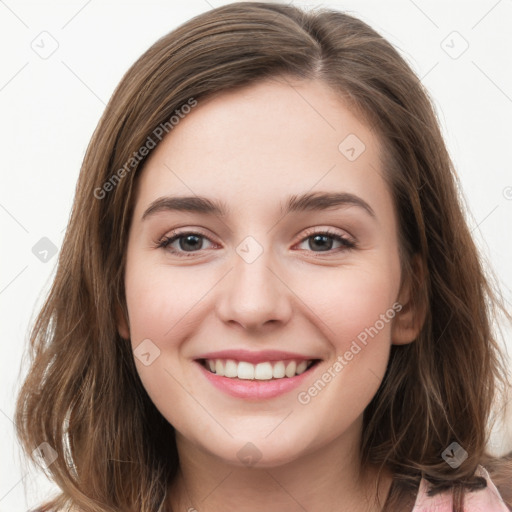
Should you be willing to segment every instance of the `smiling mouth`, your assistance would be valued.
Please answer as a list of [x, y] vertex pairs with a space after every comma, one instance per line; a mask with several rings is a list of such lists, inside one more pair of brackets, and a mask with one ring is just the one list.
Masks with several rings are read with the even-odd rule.
[[218, 376], [241, 380], [256, 380], [265, 381], [291, 378], [306, 372], [320, 362], [320, 359], [304, 360], [297, 360], [291, 359], [287, 360], [262, 362], [257, 364], [253, 364], [245, 361], [236, 361], [232, 359], [199, 359], [198, 362], [208, 371]]

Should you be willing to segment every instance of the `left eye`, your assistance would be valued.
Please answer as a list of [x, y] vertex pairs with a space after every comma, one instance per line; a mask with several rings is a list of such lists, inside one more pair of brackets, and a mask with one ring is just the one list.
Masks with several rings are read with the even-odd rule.
[[[164, 237], [157, 245], [158, 248], [162, 248], [170, 252], [179, 256], [192, 256], [203, 248], [202, 239], [207, 240], [212, 243], [210, 239], [201, 233], [191, 232], [185, 232], [183, 233], [177, 233], [170, 237]], [[315, 252], [333, 252], [333, 241], [339, 242], [340, 248], [346, 250], [351, 249], [356, 246], [353, 240], [345, 236], [328, 231], [321, 231], [309, 234], [301, 240], [300, 245], [309, 241], [309, 248]], [[179, 249], [171, 246], [177, 241]], [[315, 251], [315, 247], [320, 250]]]
[[327, 252], [332, 251], [333, 240], [340, 244], [341, 248], [350, 249], [355, 247], [355, 243], [350, 239], [344, 236], [334, 233], [328, 231], [326, 232], [319, 232], [311, 234], [304, 238], [301, 242], [301, 244], [309, 240], [308, 244], [309, 248], [318, 247], [320, 248], [320, 251], [312, 251], [315, 252]]

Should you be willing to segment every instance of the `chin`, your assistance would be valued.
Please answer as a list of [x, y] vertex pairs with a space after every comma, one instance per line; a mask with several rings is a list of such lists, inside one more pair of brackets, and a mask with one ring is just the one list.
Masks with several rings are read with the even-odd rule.
[[231, 438], [224, 440], [213, 445], [203, 445], [203, 449], [209, 452], [214, 456], [222, 459], [225, 463], [239, 467], [246, 467], [269, 468], [282, 466], [292, 462], [307, 452], [307, 447], [302, 437], [293, 438], [287, 434], [285, 439], [276, 434], [273, 440], [260, 436], [253, 436], [247, 435]]

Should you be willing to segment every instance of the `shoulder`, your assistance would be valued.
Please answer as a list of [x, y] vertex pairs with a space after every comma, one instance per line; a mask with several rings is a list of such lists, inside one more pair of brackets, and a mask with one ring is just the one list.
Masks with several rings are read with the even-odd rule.
[[[498, 481], [492, 479], [487, 469], [480, 465], [477, 470], [477, 474], [485, 478], [487, 482], [487, 486], [486, 488], [476, 492], [468, 494], [468, 504], [474, 498], [475, 503], [484, 505], [488, 503], [488, 507], [494, 506], [502, 508], [495, 508], [499, 511], [503, 510], [508, 512], [511, 510], [507, 505], [505, 501], [505, 492], [510, 493], [512, 483], [509, 479], [504, 485], [499, 485], [499, 491], [497, 485]], [[489, 508], [482, 508], [482, 510], [487, 510], [492, 511], [495, 509]]]
[[490, 476], [489, 478], [495, 486], [503, 499], [511, 511], [512, 509], [512, 452], [504, 457], [491, 459], [484, 465]]
[[[475, 474], [484, 478], [488, 485], [482, 489], [466, 493], [464, 497], [464, 510], [468, 512], [509, 512], [512, 510], [506, 504], [504, 500], [490, 476], [488, 472], [483, 466], [479, 466]], [[453, 505], [452, 495], [451, 491], [442, 492], [433, 496], [427, 496], [428, 484], [426, 480], [422, 478], [418, 491], [417, 497], [414, 508], [414, 512], [451, 512]]]

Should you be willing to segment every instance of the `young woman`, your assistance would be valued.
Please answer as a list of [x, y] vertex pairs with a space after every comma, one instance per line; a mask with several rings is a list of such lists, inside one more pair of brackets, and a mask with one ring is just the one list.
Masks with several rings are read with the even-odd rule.
[[512, 508], [510, 458], [494, 459], [486, 455], [491, 408], [508, 378], [491, 328], [494, 310], [501, 307], [487, 281], [463, 214], [452, 166], [427, 95], [417, 77], [390, 44], [360, 20], [332, 10], [306, 11], [278, 4], [234, 3], [197, 16], [154, 44], [127, 72], [106, 108], [85, 157], [53, 287], [32, 331], [32, 365], [17, 402], [18, 434], [28, 454], [37, 451], [62, 492], [40, 510], [176, 512], [247, 511], [506, 511]]

